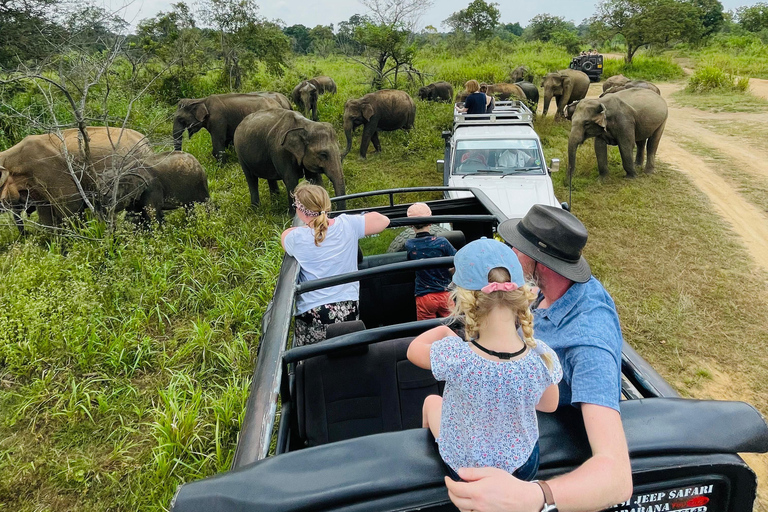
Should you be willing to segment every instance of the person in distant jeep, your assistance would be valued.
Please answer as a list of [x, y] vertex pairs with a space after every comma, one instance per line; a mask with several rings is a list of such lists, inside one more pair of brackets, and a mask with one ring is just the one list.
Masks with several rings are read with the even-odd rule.
[[575, 216], [560, 208], [535, 204], [524, 218], [507, 220], [498, 226], [498, 233], [516, 252], [527, 278], [533, 280], [540, 288], [539, 298], [532, 304], [536, 336], [554, 350], [562, 364], [563, 378], [560, 384], [560, 406], [572, 406], [580, 409], [593, 456], [573, 471], [546, 481], [524, 482], [497, 468], [462, 468], [458, 472], [464, 483], [445, 478], [450, 498], [461, 511], [488, 512], [544, 512], [601, 510], [629, 499], [632, 492], [632, 476], [627, 445], [620, 414], [622, 333], [613, 300], [598, 280], [592, 276], [589, 265], [581, 254], [587, 240], [587, 230]]

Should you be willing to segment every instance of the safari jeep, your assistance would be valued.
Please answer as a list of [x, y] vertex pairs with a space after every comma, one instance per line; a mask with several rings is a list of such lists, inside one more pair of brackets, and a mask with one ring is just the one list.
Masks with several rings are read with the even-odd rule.
[[[214, 477], [181, 485], [171, 504], [171, 512], [287, 512], [310, 511], [359, 512], [455, 511], [444, 484], [444, 466], [427, 429], [420, 428], [422, 403], [429, 394], [442, 393], [443, 384], [407, 360], [406, 350], [413, 337], [446, 319], [415, 321], [414, 274], [416, 269], [453, 266], [453, 257], [408, 261], [404, 253], [376, 254], [374, 240], [360, 240], [359, 271], [298, 284], [298, 263], [291, 257], [284, 257], [272, 301], [264, 316], [258, 355], [232, 469]], [[607, 509], [611, 512], [751, 512], [756, 492], [756, 476], [737, 453], [768, 451], [768, 427], [759, 413], [747, 403], [682, 399], [630, 345], [623, 346], [621, 415], [631, 458], [635, 492], [629, 501]], [[348, 212], [377, 211], [390, 217], [392, 229], [425, 222], [448, 224], [453, 229], [446, 235], [457, 248], [482, 236], [492, 237], [505, 216], [481, 189], [435, 187], [423, 189], [398, 189], [345, 196], [348, 205], [360, 206]], [[311, 346], [292, 347], [292, 315], [297, 296], [312, 290], [353, 281], [360, 281], [360, 320], [330, 326], [327, 339]], [[555, 413], [539, 415], [541, 460], [538, 478], [548, 479], [573, 470], [591, 455], [579, 410], [566, 405]], [[407, 204], [397, 204], [394, 196], [460, 193], [467, 197], [429, 200], [432, 218], [407, 218]]]
[[[456, 105], [453, 130], [449, 132], [443, 132], [445, 143], [444, 159], [437, 162], [438, 170], [443, 173], [443, 184], [450, 187], [474, 187], [482, 190], [502, 211], [509, 218], [522, 218], [535, 203], [561, 207], [555, 196], [550, 173], [559, 170], [559, 160], [553, 160], [550, 169], [546, 165], [540, 140], [533, 127], [533, 115], [526, 105], [518, 101], [499, 101], [491, 114], [471, 115], [460, 113], [461, 103]], [[468, 197], [467, 192], [451, 191], [447, 197]]]

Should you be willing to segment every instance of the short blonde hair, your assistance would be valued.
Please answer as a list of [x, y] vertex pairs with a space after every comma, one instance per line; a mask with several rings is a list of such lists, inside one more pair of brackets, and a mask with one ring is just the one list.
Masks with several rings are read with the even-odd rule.
[[479, 90], [480, 86], [477, 80], [472, 79], [472, 80], [467, 81], [465, 84], [465, 88], [467, 92], [472, 93], [476, 92]]
[[306, 182], [301, 182], [294, 190], [293, 197], [311, 212], [318, 213], [318, 215], [310, 220], [308, 226], [314, 230], [314, 243], [318, 247], [325, 239], [329, 224], [328, 212], [331, 212], [331, 201], [328, 193], [322, 186], [316, 185]]
[[[531, 349], [535, 349], [537, 345], [533, 330], [533, 317], [530, 307], [537, 296], [533, 291], [530, 285], [526, 284], [514, 291], [496, 291], [489, 293], [470, 290], [457, 286], [452, 292], [452, 298], [455, 304], [452, 317], [464, 323], [466, 341], [478, 337], [478, 327], [495, 308], [507, 308], [513, 312], [522, 331], [524, 343]], [[489, 283], [496, 282], [502, 283], [512, 281], [508, 269], [499, 266], [490, 271], [488, 277]], [[549, 354], [545, 353], [541, 355], [547, 367], [551, 370], [554, 362]]]

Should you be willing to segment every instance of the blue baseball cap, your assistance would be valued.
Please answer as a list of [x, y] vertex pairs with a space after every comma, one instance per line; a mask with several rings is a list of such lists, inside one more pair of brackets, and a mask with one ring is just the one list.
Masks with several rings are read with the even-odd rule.
[[489, 284], [488, 275], [491, 270], [498, 267], [506, 268], [510, 274], [512, 282], [521, 287], [525, 284], [522, 267], [514, 251], [507, 245], [496, 240], [483, 237], [466, 245], [457, 252], [454, 257], [454, 264], [455, 270], [452, 280], [454, 284], [468, 290], [480, 290]]

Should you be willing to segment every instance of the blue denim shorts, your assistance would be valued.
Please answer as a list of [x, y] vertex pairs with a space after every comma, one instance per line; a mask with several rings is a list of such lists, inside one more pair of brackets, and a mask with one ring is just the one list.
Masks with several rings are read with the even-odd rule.
[[[533, 480], [537, 473], [540, 459], [540, 450], [538, 441], [537, 441], [528, 460], [513, 473], [513, 476], [521, 480], [528, 481]], [[446, 471], [451, 479], [458, 482], [463, 480], [459, 477], [458, 473], [451, 468], [448, 464], [443, 461]]]

